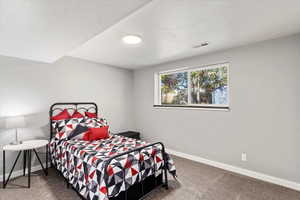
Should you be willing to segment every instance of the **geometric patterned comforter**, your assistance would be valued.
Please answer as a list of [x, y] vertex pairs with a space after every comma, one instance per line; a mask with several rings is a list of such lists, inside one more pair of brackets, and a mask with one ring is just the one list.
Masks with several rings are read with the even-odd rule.
[[[157, 176], [161, 174], [164, 164], [162, 152], [162, 147], [158, 144], [144, 149], [139, 152], [136, 151], [117, 158], [112, 160], [106, 170], [104, 168], [106, 161], [112, 156], [140, 147], [150, 144], [143, 141], [121, 136], [113, 135], [106, 139], [93, 141], [73, 140], [66, 140], [51, 139], [50, 146], [51, 160], [56, 167], [76, 190], [84, 197], [89, 200], [108, 200], [108, 198], [117, 196], [121, 192], [126, 190], [132, 185], [143, 180], [147, 177], [153, 175]], [[169, 172], [174, 176], [176, 176], [176, 170], [172, 159], [166, 154], [167, 162], [166, 164]]]

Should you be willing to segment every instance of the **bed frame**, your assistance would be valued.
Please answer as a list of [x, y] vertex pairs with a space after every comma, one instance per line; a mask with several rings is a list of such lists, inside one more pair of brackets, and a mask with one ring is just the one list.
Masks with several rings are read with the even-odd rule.
[[[118, 196], [114, 197], [109, 197], [110, 200], [139, 200], [152, 191], [156, 188], [161, 186], [168, 190], [168, 182], [166, 158], [165, 149], [164, 144], [160, 142], [156, 142], [148, 145], [131, 150], [116, 155], [111, 157], [105, 161], [105, 170], [109, 166], [110, 162], [118, 157], [131, 153], [136, 151], [141, 152], [143, 149], [151, 146], [160, 145], [162, 146], [162, 153], [164, 162], [164, 166], [160, 175], [156, 177], [153, 175], [148, 177], [144, 180], [131, 186], [125, 191], [121, 192]], [[50, 140], [52, 139], [54, 132], [52, 126], [52, 122], [51, 118], [54, 116], [56, 111], [61, 111], [66, 108], [69, 111], [85, 111], [94, 112], [98, 117], [98, 107], [96, 103], [90, 102], [63, 102], [61, 103], [57, 103], [53, 104], [50, 108], [49, 114], [50, 120]], [[72, 187], [82, 199], [86, 199], [73, 187]], [[65, 177], [66, 184], [67, 182], [67, 187], [69, 187], [69, 181]], [[56, 166], [53, 167], [62, 174], [57, 168]], [[52, 167], [53, 166], [52, 161], [50, 161]], [[51, 160], [51, 156], [50, 157]]]

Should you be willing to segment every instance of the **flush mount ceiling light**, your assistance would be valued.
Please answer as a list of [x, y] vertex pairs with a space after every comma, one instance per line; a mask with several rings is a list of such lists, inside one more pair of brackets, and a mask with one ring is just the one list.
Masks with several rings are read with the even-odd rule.
[[207, 42], [204, 42], [199, 45], [192, 46], [194, 47], [192, 48], [197, 48], [204, 47], [209, 45], [209, 42], [205, 41]]
[[128, 44], [133, 45], [138, 44], [142, 42], [142, 38], [140, 36], [134, 35], [126, 35], [128, 36], [124, 36], [122, 39], [122, 41], [126, 44]]

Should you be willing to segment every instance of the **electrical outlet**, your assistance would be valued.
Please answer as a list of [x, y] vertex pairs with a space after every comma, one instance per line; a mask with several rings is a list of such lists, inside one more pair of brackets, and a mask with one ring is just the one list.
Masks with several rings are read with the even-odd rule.
[[242, 153], [241, 158], [241, 160], [245, 162], [246, 160], [247, 162], [247, 154], [246, 153]]

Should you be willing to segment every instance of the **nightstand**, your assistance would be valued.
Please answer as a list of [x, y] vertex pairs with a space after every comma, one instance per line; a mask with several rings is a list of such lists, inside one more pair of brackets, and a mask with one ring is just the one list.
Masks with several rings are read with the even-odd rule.
[[[8, 183], [16, 164], [19, 158], [23, 151], [23, 176], [25, 176], [26, 166], [26, 162], [27, 160], [28, 170], [28, 188], [30, 188], [30, 184], [31, 166], [31, 156], [32, 152], [34, 152], [46, 176], [48, 175], [48, 141], [46, 140], [28, 140], [30, 141], [25, 141], [21, 144], [13, 145], [5, 145], [3, 148], [3, 188], [5, 188]], [[6, 162], [5, 155], [6, 151], [17, 151], [19, 152], [13, 164], [13, 166], [8, 176], [7, 181], [5, 178], [5, 170]], [[46, 149], [46, 167], [45, 169], [40, 159], [36, 150], [36, 149], [41, 147], [45, 147]]]
[[115, 134], [118, 135], [122, 136], [136, 139], [140, 140], [141, 138], [140, 137], [140, 133], [139, 132], [131, 131], [128, 131], [119, 133]]

